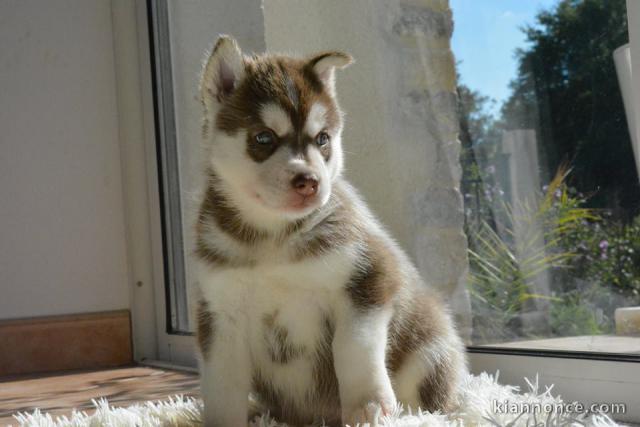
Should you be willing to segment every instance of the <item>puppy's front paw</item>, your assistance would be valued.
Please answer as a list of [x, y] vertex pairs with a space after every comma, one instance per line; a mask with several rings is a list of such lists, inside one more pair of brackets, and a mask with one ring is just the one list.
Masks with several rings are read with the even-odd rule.
[[396, 405], [396, 401], [394, 396], [389, 396], [389, 397], [370, 400], [350, 408], [344, 408], [342, 412], [342, 421], [344, 425], [348, 425], [354, 427], [359, 424], [362, 425], [367, 423], [372, 426], [378, 426], [381, 419], [384, 416], [392, 414]]

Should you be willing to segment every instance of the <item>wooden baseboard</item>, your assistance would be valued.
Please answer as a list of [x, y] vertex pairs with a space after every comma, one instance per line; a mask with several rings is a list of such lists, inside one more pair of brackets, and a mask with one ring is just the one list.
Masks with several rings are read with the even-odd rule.
[[46, 372], [83, 369], [93, 369], [128, 365], [133, 362], [130, 312], [126, 310], [108, 312], [67, 315], [24, 319], [0, 320], [0, 376], [5, 376]]

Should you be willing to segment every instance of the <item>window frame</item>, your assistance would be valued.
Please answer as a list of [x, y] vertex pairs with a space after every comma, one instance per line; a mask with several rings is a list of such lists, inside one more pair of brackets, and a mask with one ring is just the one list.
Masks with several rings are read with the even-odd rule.
[[158, 186], [162, 232], [164, 267], [166, 308], [166, 328], [168, 333], [175, 335], [188, 334], [188, 302], [186, 288], [186, 269], [184, 251], [184, 241], [182, 225], [183, 218], [180, 197], [180, 168], [177, 144], [177, 135], [173, 86], [173, 73], [171, 61], [171, 44], [169, 22], [169, 6], [167, 0], [147, 0], [150, 61], [152, 65], [150, 70], [153, 89], [157, 162]]
[[[532, 381], [539, 373], [544, 381], [553, 380], [548, 383], [553, 384], [555, 393], [560, 392], [565, 398], [572, 399], [582, 398], [583, 403], [604, 402], [623, 402], [627, 404], [627, 413], [616, 418], [622, 421], [640, 422], [640, 355], [598, 352], [526, 349], [469, 345], [467, 349], [472, 372], [500, 373], [500, 378], [510, 384], [519, 385], [522, 390], [528, 390], [525, 377]], [[633, 69], [640, 70], [640, 1], [626, 0], [629, 34]], [[635, 134], [640, 139], [640, 73], [634, 73], [632, 77], [632, 84], [635, 121], [636, 125]], [[636, 392], [629, 394], [629, 389]]]
[[[591, 402], [627, 402], [627, 413], [619, 420], [640, 422], [640, 355], [523, 349], [514, 349], [472, 345], [467, 347], [471, 371], [476, 374], [485, 371], [489, 373], [500, 372], [500, 379], [510, 384], [519, 385], [527, 390], [524, 377], [533, 379], [538, 372], [541, 376], [541, 384], [549, 380], [554, 384], [554, 394], [560, 392], [566, 400], [585, 399]], [[145, 150], [145, 159], [141, 159], [141, 164], [146, 164], [146, 175], [148, 219], [150, 265], [153, 275], [154, 298], [134, 301], [133, 310], [153, 310], [156, 314], [156, 328], [157, 350], [155, 354], [136, 360], [155, 359], [170, 364], [193, 367], [197, 362], [194, 337], [190, 334], [181, 333], [172, 328], [167, 299], [171, 292], [168, 278], [175, 274], [176, 270], [167, 268], [167, 252], [164, 248], [167, 238], [166, 218], [161, 215], [163, 202], [159, 183], [166, 179], [157, 166], [162, 159], [162, 145], [157, 142], [162, 134], [172, 131], [158, 125], [158, 85], [153, 83], [157, 59], [153, 56], [154, 18], [150, 0], [136, 0], [136, 13], [139, 67], [142, 84], [141, 93], [141, 106], [144, 118]], [[627, 0], [631, 51], [634, 68], [640, 70], [640, 2]], [[634, 104], [640, 107], [640, 72], [633, 76]], [[635, 108], [636, 123], [640, 123], [640, 108]], [[636, 129], [636, 134], [640, 137], [640, 129]], [[165, 151], [164, 157], [171, 152]]]

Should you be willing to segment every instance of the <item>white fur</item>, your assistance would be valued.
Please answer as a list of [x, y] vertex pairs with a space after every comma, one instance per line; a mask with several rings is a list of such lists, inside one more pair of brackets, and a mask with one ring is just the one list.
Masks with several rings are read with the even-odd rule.
[[266, 126], [273, 130], [280, 137], [287, 135], [293, 131], [293, 127], [288, 113], [275, 103], [270, 103], [263, 106], [261, 110], [261, 117]]
[[[213, 129], [211, 133], [210, 165], [223, 180], [227, 195], [239, 208], [247, 222], [258, 229], [276, 230], [283, 227], [287, 222], [305, 215], [326, 203], [331, 193], [332, 182], [339, 174], [340, 163], [342, 158], [338, 141], [332, 148], [333, 156], [328, 165], [317, 148], [311, 146], [304, 157], [285, 149], [280, 149], [262, 163], [256, 163], [249, 158], [246, 152], [246, 132], [238, 132], [234, 137]], [[305, 209], [297, 211], [286, 210], [287, 204], [291, 196], [291, 180], [299, 173], [312, 173], [320, 179], [316, 201]]]
[[331, 141], [332, 147], [332, 153], [331, 160], [328, 166], [329, 172], [332, 180], [335, 180], [342, 175], [341, 174], [344, 167], [344, 156], [341, 144], [341, 135], [342, 134], [338, 133], [333, 136]]
[[[353, 426], [359, 422], [377, 422], [378, 410], [390, 413], [396, 404], [395, 396], [385, 364], [388, 325], [393, 311], [389, 307], [373, 310], [366, 313], [360, 313], [349, 307], [344, 307], [340, 312], [333, 342], [334, 362], [336, 374], [339, 379], [340, 397], [342, 408], [342, 422]], [[372, 402], [371, 408], [366, 406]]]
[[[246, 425], [248, 406], [247, 396], [250, 391], [251, 379], [251, 364], [246, 336], [242, 333], [247, 327], [248, 318], [240, 314], [226, 312], [216, 315], [216, 345], [212, 346], [210, 357], [202, 360], [200, 370], [203, 378], [216, 378], [216, 381], [203, 381], [200, 386], [205, 405], [207, 409], [204, 415], [205, 425], [236, 426], [242, 426]], [[233, 306], [238, 306], [237, 301]]]
[[220, 94], [220, 88], [219, 83], [223, 78], [231, 78], [236, 82], [241, 80], [244, 76], [244, 67], [243, 56], [237, 43], [234, 39], [227, 36], [221, 36], [212, 50], [216, 49], [216, 55], [206, 55], [207, 60], [204, 65], [200, 83], [200, 90], [201, 98], [207, 110], [211, 111], [214, 108], [215, 100]]
[[335, 68], [340, 69], [344, 68], [352, 63], [354, 59], [335, 55], [331, 55], [325, 57], [316, 63], [314, 67], [314, 70], [319, 77], [327, 86], [329, 92], [332, 96], [335, 95]]
[[[210, 310], [216, 313], [214, 352], [202, 363], [204, 383], [219, 382], [218, 386], [206, 386], [203, 390], [205, 405], [205, 415], [225, 409], [225, 421], [235, 420], [246, 407], [244, 403], [240, 406], [236, 401], [245, 390], [249, 373], [256, 369], [262, 373], [275, 389], [294, 399], [301, 408], [305, 406], [305, 398], [314, 387], [312, 358], [300, 358], [284, 365], [273, 363], [268, 352], [269, 342], [264, 338], [263, 317], [276, 315], [276, 323], [287, 327], [289, 340], [297, 346], [314, 349], [323, 337], [323, 316], [331, 315], [335, 322], [335, 333], [332, 345], [336, 374], [338, 378], [343, 420], [354, 425], [358, 422], [375, 422], [385, 413], [389, 413], [396, 404], [396, 395], [410, 395], [401, 387], [395, 391], [385, 365], [388, 325], [393, 310], [388, 306], [363, 313], [355, 310], [349, 301], [343, 287], [351, 275], [358, 252], [357, 244], [347, 245], [326, 255], [306, 258], [298, 262], [289, 262], [288, 249], [267, 241], [248, 247], [237, 244], [227, 246], [228, 255], [262, 260], [259, 264], [250, 267], [214, 268], [200, 261], [199, 282], [201, 293]], [[352, 199], [355, 205], [354, 221], [365, 221], [375, 234], [385, 233], [354, 193]], [[407, 375], [424, 373], [425, 358], [412, 359], [395, 380], [407, 381]], [[412, 392], [410, 403], [417, 402], [417, 387], [422, 375], [408, 379]], [[238, 393], [228, 393], [225, 388], [232, 383], [240, 384]], [[240, 352], [251, 355], [251, 359], [229, 356], [231, 348], [234, 354]], [[207, 238], [220, 239], [212, 228]], [[219, 343], [218, 336], [227, 337]], [[411, 274], [411, 268], [407, 267], [407, 274]]]
[[[313, 366], [310, 358], [301, 358], [284, 365], [276, 364], [270, 359], [267, 344], [263, 335], [263, 320], [265, 315], [276, 315], [276, 322], [287, 327], [289, 340], [312, 351], [322, 336], [322, 316], [331, 311], [336, 299], [340, 299], [341, 285], [347, 281], [351, 271], [352, 252], [346, 247], [343, 252], [337, 252], [325, 257], [313, 258], [294, 264], [281, 264], [277, 262], [252, 268], [225, 269], [213, 271], [205, 264], [201, 264], [200, 284], [202, 295], [216, 315], [215, 343], [212, 347], [212, 354], [201, 365], [205, 384], [211, 383], [213, 378], [222, 385], [203, 388], [206, 409], [205, 414], [219, 414], [222, 409], [225, 413], [224, 425], [241, 425], [233, 422], [246, 407], [246, 399], [239, 398], [246, 391], [244, 387], [253, 368], [260, 370], [275, 388], [298, 400], [298, 405], [304, 405], [304, 398], [313, 387], [311, 374]], [[231, 392], [226, 387], [233, 383], [239, 383], [238, 389]], [[251, 360], [238, 356], [238, 352], [251, 356]], [[218, 342], [218, 336], [226, 337], [222, 342]]]
[[326, 125], [326, 115], [327, 111], [325, 106], [318, 102], [315, 102], [312, 106], [308, 114], [304, 129], [305, 133], [310, 136], [314, 137], [324, 129]]

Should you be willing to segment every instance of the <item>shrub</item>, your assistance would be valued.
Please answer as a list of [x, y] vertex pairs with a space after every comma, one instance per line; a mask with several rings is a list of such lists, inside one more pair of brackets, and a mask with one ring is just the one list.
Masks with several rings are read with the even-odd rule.
[[[469, 283], [474, 317], [474, 342], [479, 343], [552, 336], [594, 335], [614, 332], [614, 309], [623, 306], [640, 304], [640, 216], [627, 225], [613, 219], [610, 214], [585, 208], [588, 198], [566, 184], [569, 169], [562, 167], [548, 186], [537, 197], [540, 202], [526, 200], [514, 208], [505, 203], [502, 222], [496, 226], [493, 218], [467, 224], [469, 243], [470, 275]], [[546, 312], [537, 313], [533, 321], [544, 324], [547, 329], [529, 330], [523, 327], [523, 319], [532, 314], [541, 299]], [[540, 274], [548, 275], [551, 295], [540, 295], [531, 291], [533, 283]], [[518, 239], [514, 229], [516, 223], [520, 224]], [[522, 223], [532, 226], [523, 229]]]

